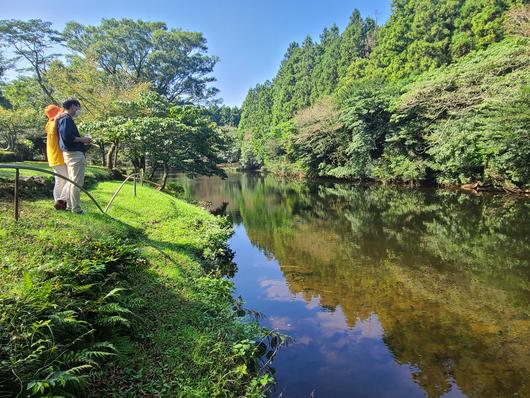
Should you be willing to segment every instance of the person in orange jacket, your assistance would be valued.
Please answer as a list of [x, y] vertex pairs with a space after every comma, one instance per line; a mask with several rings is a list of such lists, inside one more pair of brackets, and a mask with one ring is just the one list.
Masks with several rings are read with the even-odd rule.
[[[68, 177], [68, 171], [63, 156], [63, 154], [59, 146], [59, 137], [57, 127], [56, 118], [65, 111], [57, 105], [48, 105], [45, 109], [45, 114], [48, 118], [45, 128], [47, 135], [47, 141], [46, 145], [48, 162], [50, 167], [52, 167], [55, 173]], [[65, 180], [56, 176], [53, 193], [55, 203], [54, 206], [56, 210], [66, 210], [67, 204], [67, 193], [68, 182]]]

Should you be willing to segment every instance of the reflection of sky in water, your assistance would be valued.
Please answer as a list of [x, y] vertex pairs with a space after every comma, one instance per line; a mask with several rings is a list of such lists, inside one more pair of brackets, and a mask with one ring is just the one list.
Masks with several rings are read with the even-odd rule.
[[[322, 308], [317, 296], [306, 301], [302, 294], [292, 294], [275, 259], [268, 259], [262, 251], [252, 245], [242, 225], [238, 225], [230, 242], [239, 270], [234, 279], [236, 286], [236, 294], [242, 296], [247, 307], [265, 314], [264, 325], [276, 329], [293, 337], [295, 341], [287, 348], [282, 349], [273, 364], [278, 385], [272, 396], [293, 397], [309, 397], [312, 392], [317, 397], [422, 397], [426, 396], [418, 384], [412, 378], [416, 369], [408, 364], [398, 364], [384, 342], [384, 330], [376, 314], [372, 313], [365, 319], [358, 319], [353, 327], [349, 327], [340, 305], [333, 311]], [[451, 390], [442, 397], [460, 397], [464, 396], [453, 382]]]

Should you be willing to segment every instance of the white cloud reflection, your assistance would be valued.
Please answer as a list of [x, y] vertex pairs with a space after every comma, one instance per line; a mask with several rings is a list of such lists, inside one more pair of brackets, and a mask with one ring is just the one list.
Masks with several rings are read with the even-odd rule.
[[286, 331], [291, 330], [293, 329], [293, 325], [291, 321], [290, 321], [288, 317], [277, 317], [273, 316], [268, 318], [269, 323], [270, 322], [271, 326], [273, 329], [277, 329], [281, 331]]
[[300, 294], [292, 294], [290, 291], [288, 286], [284, 280], [270, 279], [265, 279], [258, 282], [263, 289], [268, 299], [278, 301], [305, 301], [304, 297]]

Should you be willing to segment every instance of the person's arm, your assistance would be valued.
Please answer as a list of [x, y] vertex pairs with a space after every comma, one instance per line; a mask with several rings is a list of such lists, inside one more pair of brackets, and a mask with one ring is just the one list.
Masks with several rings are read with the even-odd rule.
[[74, 140], [74, 142], [80, 142], [86, 144], [87, 144], [91, 143], [92, 139], [89, 137], [76, 137]]
[[91, 143], [91, 138], [87, 137], [79, 137], [73, 122], [70, 117], [64, 117], [59, 121], [58, 126], [58, 130], [66, 146], [73, 144], [71, 143], [76, 143], [80, 142], [86, 144]]

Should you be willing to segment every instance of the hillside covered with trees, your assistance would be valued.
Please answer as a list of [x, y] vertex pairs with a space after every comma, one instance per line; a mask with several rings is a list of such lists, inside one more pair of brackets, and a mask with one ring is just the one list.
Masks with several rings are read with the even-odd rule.
[[352, 13], [349, 23], [342, 33], [336, 25], [324, 29], [317, 43], [309, 35], [301, 44], [291, 43], [275, 77], [249, 90], [242, 107], [239, 129], [242, 165], [247, 168], [263, 168], [280, 173], [414, 184], [435, 183], [442, 185], [480, 183], [517, 191], [530, 186], [530, 7], [524, 0], [393, 0], [391, 17], [383, 27], [370, 18], [363, 19], [357, 9]]

